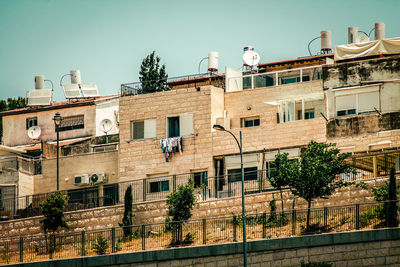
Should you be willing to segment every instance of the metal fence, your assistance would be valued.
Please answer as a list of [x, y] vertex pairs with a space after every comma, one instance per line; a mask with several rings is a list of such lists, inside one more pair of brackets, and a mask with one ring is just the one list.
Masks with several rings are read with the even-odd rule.
[[[146, 90], [143, 89], [149, 88], [152, 89], [157, 88], [160, 90], [170, 90], [171, 88], [179, 85], [185, 85], [184, 88], [195, 87], [203, 85], [206, 80], [210, 85], [215, 83], [216, 80], [220, 81], [224, 81], [224, 76], [218, 75], [213, 75], [209, 73], [200, 73], [202, 74], [197, 74], [181, 76], [168, 78], [163, 80], [154, 80], [150, 81], [121, 84], [121, 96], [127, 96], [132, 95], [145, 94]], [[218, 83], [219, 87], [225, 88], [224, 82], [222, 83]], [[178, 87], [182, 89], [182, 86]]]
[[[124, 233], [124, 229], [120, 227], [77, 232], [71, 232], [43, 235], [25, 236], [0, 239], [0, 263], [30, 262], [51, 259], [59, 259], [94, 255], [102, 253], [133, 252], [137, 251], [161, 249], [173, 246], [195, 246], [209, 244], [215, 244], [235, 242], [241, 242], [243, 237], [242, 220], [241, 216], [233, 215], [230, 216], [192, 220], [185, 222], [176, 222], [152, 224], [134, 225], [126, 228], [131, 230], [129, 234]], [[267, 212], [255, 213], [246, 215], [247, 241], [310, 234], [317, 234], [329, 232], [337, 232], [383, 228], [388, 227], [386, 220], [388, 211], [387, 206], [389, 202], [374, 202], [330, 207], [316, 208], [310, 209], [310, 228], [306, 228], [307, 209], [288, 210], [283, 213], [279, 211], [275, 213]], [[181, 229], [178, 233], [175, 229]], [[171, 224], [178, 226], [174, 228]]]
[[[180, 174], [140, 179], [112, 184], [92, 186], [78, 189], [60, 191], [69, 198], [66, 210], [71, 211], [106, 206], [114, 205], [123, 203], [126, 189], [131, 185], [132, 189], [134, 203], [146, 201], [159, 200], [165, 199], [168, 194], [177, 190], [178, 187], [187, 183], [190, 177], [194, 180], [195, 188], [195, 192], [199, 201], [216, 198], [223, 198], [227, 197], [240, 196], [242, 188], [240, 180], [237, 173], [232, 173], [224, 175], [209, 177], [207, 171], [201, 172]], [[345, 161], [355, 169], [355, 173], [344, 175], [338, 175], [337, 179], [348, 181], [359, 181], [389, 175], [390, 169], [395, 166], [395, 159], [400, 157], [400, 152], [395, 151], [361, 156], [352, 156]], [[41, 215], [40, 203], [47, 199], [51, 193], [30, 195], [20, 197], [2, 198], [1, 205], [3, 211], [9, 211], [13, 218], [23, 218]], [[265, 164], [269, 168], [262, 170], [248, 171], [243, 174], [245, 179], [244, 186], [245, 194], [251, 194], [277, 190], [269, 184], [268, 177], [271, 172], [270, 164]], [[399, 175], [400, 171], [396, 170]]]
[[232, 85], [235, 89], [239, 84], [241, 89], [250, 89], [282, 85], [287, 84], [294, 83], [298, 83], [322, 79], [322, 66], [313, 66], [309, 67], [306, 67], [287, 70], [283, 70], [270, 72], [244, 74], [247, 72], [243, 72], [241, 76], [235, 77], [231, 77], [227, 78], [228, 87]]

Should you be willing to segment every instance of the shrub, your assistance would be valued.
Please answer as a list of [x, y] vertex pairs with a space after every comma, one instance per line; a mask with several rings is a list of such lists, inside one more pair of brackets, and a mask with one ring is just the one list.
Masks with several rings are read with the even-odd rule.
[[104, 238], [100, 233], [97, 238], [95, 243], [93, 244], [92, 248], [97, 254], [101, 255], [105, 254], [107, 249], [109, 248], [108, 239]]

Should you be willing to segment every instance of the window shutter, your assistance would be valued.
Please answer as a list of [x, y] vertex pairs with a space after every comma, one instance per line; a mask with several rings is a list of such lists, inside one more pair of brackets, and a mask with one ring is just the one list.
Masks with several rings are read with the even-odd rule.
[[150, 120], [145, 120], [144, 123], [144, 138], [155, 138], [156, 136], [156, 120], [154, 119]]
[[191, 113], [186, 113], [188, 114], [184, 114], [180, 115], [180, 136], [186, 136], [194, 134], [193, 119], [193, 114]]
[[362, 93], [358, 95], [359, 99], [358, 100], [358, 111], [359, 113], [366, 112], [374, 111], [374, 107], [379, 110], [379, 91], [375, 91], [377, 92]]
[[336, 111], [354, 109], [356, 109], [356, 95], [345, 95], [343, 96], [337, 96], [336, 99]]

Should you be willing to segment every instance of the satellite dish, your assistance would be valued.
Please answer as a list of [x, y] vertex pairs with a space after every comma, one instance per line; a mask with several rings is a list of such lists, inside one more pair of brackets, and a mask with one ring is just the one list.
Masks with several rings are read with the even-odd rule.
[[249, 66], [254, 66], [258, 65], [259, 61], [260, 61], [260, 57], [258, 53], [254, 51], [245, 51], [243, 55], [243, 57], [244, 65]]
[[105, 119], [100, 122], [100, 127], [101, 131], [102, 131], [107, 134], [107, 132], [108, 132], [113, 128], [112, 121], [109, 119]]
[[369, 42], [370, 40], [368, 35], [364, 33], [360, 34], [358, 37], [358, 41], [362, 43], [363, 42]]
[[41, 128], [38, 126], [33, 126], [28, 129], [27, 133], [29, 137], [29, 138], [34, 139], [38, 139], [40, 137], [41, 133]]

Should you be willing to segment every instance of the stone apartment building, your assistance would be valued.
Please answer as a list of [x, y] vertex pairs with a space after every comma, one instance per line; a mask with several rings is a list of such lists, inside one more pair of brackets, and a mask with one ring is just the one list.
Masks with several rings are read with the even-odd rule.
[[[228, 188], [232, 182], [237, 181], [240, 164], [239, 152], [236, 142], [228, 133], [214, 130], [213, 125], [219, 123], [239, 138], [239, 131], [243, 136], [243, 146], [246, 189], [265, 183], [270, 163], [276, 154], [286, 152], [293, 158], [299, 157], [302, 148], [311, 141], [335, 143], [344, 152], [350, 152], [358, 156], [371, 156], [363, 166], [357, 165], [359, 175], [368, 172], [375, 176], [383, 169], [383, 158], [392, 165], [399, 153], [400, 143], [400, 89], [398, 68], [400, 57], [392, 54], [363, 57], [334, 61], [335, 57], [334, 53], [283, 61], [260, 64], [257, 71], [240, 72], [227, 68], [224, 75], [213, 76], [208, 80], [201, 76], [195, 84], [195, 78], [172, 82], [170, 91], [138, 95], [122, 94], [120, 101], [120, 169], [121, 180], [127, 180], [157, 177], [139, 189], [150, 194], [170, 191], [176, 184], [172, 176], [181, 173], [190, 173], [196, 178], [199, 173], [205, 173], [209, 180], [200, 180], [209, 187], [209, 197], [220, 197], [237, 193], [240, 189], [237, 182], [233, 188]], [[182, 142], [182, 151], [171, 152], [167, 160], [160, 144], [160, 140], [180, 135]]]
[[[109, 190], [105, 184], [112, 184], [118, 182], [118, 111], [119, 95], [114, 95], [57, 102], [44, 106], [29, 106], [25, 108], [2, 112], [3, 131], [0, 184], [0, 204], [7, 210], [21, 209], [31, 206], [35, 206], [46, 197], [46, 193], [56, 191], [56, 160], [57, 144], [56, 130], [53, 118], [57, 111], [63, 118], [59, 130], [60, 139], [59, 181], [61, 190], [67, 192], [71, 201], [84, 202], [96, 201], [103, 196], [108, 194]], [[104, 175], [95, 186], [89, 180], [77, 182], [77, 176], [88, 176], [94, 174]], [[32, 126], [40, 126], [41, 134], [37, 139], [33, 139], [28, 136], [27, 131]], [[113, 126], [107, 133], [107, 141], [100, 122], [108, 118]]]

